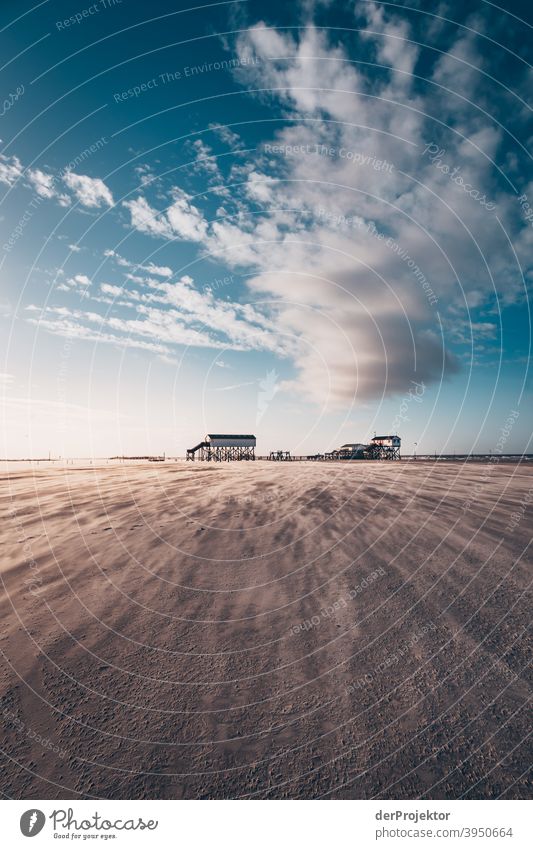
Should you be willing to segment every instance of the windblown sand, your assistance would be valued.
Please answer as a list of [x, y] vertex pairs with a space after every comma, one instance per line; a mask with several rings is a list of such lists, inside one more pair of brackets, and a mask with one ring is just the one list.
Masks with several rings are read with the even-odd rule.
[[23, 469], [14, 465], [2, 473], [1, 711], [4, 733], [1, 759], [3, 795], [16, 798], [447, 798], [526, 798], [532, 795], [528, 663], [531, 659], [528, 549], [533, 511], [533, 466], [525, 464], [393, 463], [178, 463]]

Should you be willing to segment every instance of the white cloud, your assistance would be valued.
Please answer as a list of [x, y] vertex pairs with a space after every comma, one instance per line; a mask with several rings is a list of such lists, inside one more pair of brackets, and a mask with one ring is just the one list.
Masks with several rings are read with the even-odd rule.
[[[240, 56], [258, 56], [260, 64], [246, 66], [239, 79], [246, 73], [251, 86], [270, 86], [293, 119], [272, 140], [283, 152], [259, 158], [257, 167], [243, 169], [248, 196], [269, 204], [263, 215], [213, 222], [203, 244], [229, 264], [256, 268], [248, 284], [258, 296], [278, 302], [278, 328], [304, 341], [293, 355], [300, 374], [293, 385], [316, 400], [331, 399], [345, 404], [352, 399], [401, 392], [410, 379], [437, 380], [457, 367], [439, 335], [439, 322], [426, 294], [429, 286], [439, 298], [439, 311], [464, 290], [468, 303], [480, 305], [493, 285], [479, 251], [500, 273], [507, 292], [520, 283], [495, 221], [421, 154], [436, 125], [424, 119], [424, 111], [434, 111], [434, 103], [426, 102], [411, 77], [419, 54], [408, 23], [374, 4], [364, 4], [369, 32], [364, 37], [388, 71], [378, 76], [346, 62], [345, 49], [311, 24], [302, 28], [299, 40], [258, 23], [237, 39]], [[466, 181], [488, 193], [491, 164], [502, 138], [497, 130], [474, 123], [460, 127], [468, 142], [450, 134], [447, 150], [451, 168], [460, 163]], [[439, 118], [454, 125], [458, 107], [444, 96]], [[434, 77], [443, 80], [446, 63], [457, 67], [456, 58], [438, 60]], [[480, 338], [492, 332], [486, 322], [473, 322], [472, 329]], [[479, 250], [462, 224], [466, 221], [478, 242]], [[463, 95], [468, 97], [470, 81], [465, 73]], [[415, 175], [418, 184], [400, 172]]]
[[80, 203], [87, 208], [98, 208], [102, 206], [112, 206], [114, 202], [113, 197], [110, 190], [100, 178], [94, 178], [84, 175], [78, 175], [71, 172], [66, 172], [63, 179], [68, 188], [72, 190]]
[[22, 165], [20, 161], [16, 156], [8, 157], [0, 154], [0, 182], [1, 182], [10, 186], [14, 184], [18, 178], [22, 175], [23, 171]]
[[[402, 89], [408, 87], [412, 84], [411, 76], [419, 54], [418, 47], [410, 41], [410, 33], [408, 21], [395, 18], [386, 18], [384, 9], [376, 3], [370, 2], [365, 5], [363, 14], [365, 15], [370, 32], [367, 37], [363, 32], [363, 36], [376, 42], [378, 60], [393, 71], [393, 78], [388, 88]], [[376, 39], [375, 33], [381, 33], [381, 38]]]
[[84, 294], [91, 285], [91, 281], [85, 274], [77, 274], [69, 278], [62, 280], [56, 287], [58, 291], [69, 291], [76, 289]]
[[110, 284], [104, 283], [100, 285], [100, 290], [105, 294], [115, 298], [123, 295], [124, 291], [122, 287]]
[[171, 227], [175, 233], [184, 239], [192, 241], [201, 241], [205, 238], [207, 231], [207, 225], [201, 213], [191, 202], [190, 196], [183, 190], [176, 188], [173, 192], [173, 203], [169, 208], [167, 212], [167, 217]]
[[86, 275], [82, 274], [77, 274], [72, 278], [71, 277], [70, 282], [76, 285], [84, 287], [91, 285], [91, 281]]
[[168, 208], [166, 213], [159, 213], [151, 207], [147, 200], [142, 196], [132, 201], [124, 202], [124, 206], [131, 212], [131, 226], [143, 233], [166, 238], [173, 238], [177, 236], [182, 239], [197, 242], [202, 241], [207, 235], [207, 224], [198, 208], [192, 203], [189, 195], [183, 189], [175, 188], [172, 193], [173, 202]]
[[217, 136], [232, 150], [236, 151], [242, 148], [243, 146], [242, 142], [238, 134], [225, 125], [213, 124], [213, 123], [208, 126], [213, 132]]
[[171, 268], [167, 266], [158, 266], [152, 263], [147, 263], [149, 264], [140, 266], [140, 268], [148, 273], [165, 278], [171, 277], [174, 274]]
[[247, 194], [252, 199], [264, 203], [271, 203], [273, 199], [273, 188], [278, 181], [267, 175], [259, 173], [254, 170], [249, 173], [247, 179]]
[[218, 178], [220, 174], [217, 162], [212, 150], [202, 139], [196, 139], [191, 146], [194, 151], [196, 157], [195, 170], [206, 172], [209, 177], [215, 176]]
[[153, 170], [149, 164], [141, 164], [134, 169], [136, 174], [140, 181], [141, 185], [147, 185], [152, 183], [157, 179], [155, 174]]
[[106, 249], [104, 252], [104, 256], [110, 258], [114, 258], [118, 265], [138, 271], [144, 271], [153, 275], [168, 278], [173, 275], [173, 271], [170, 267], [157, 265], [150, 261], [146, 264], [136, 263], [123, 257], [115, 251], [111, 249]]
[[246, 63], [243, 70], [253, 84], [260, 83], [261, 88], [269, 87], [278, 91], [281, 98], [302, 113], [311, 114], [320, 114], [326, 111], [336, 120], [365, 122], [367, 107], [364, 99], [358, 95], [362, 85], [364, 91], [363, 79], [353, 66], [347, 64], [344, 49], [329, 44], [327, 34], [309, 24], [302, 29], [300, 39], [297, 43], [292, 36], [279, 33], [260, 22], [238, 37], [237, 48], [242, 59], [256, 57], [258, 64]]
[[172, 238], [173, 234], [172, 229], [165, 216], [160, 214], [149, 205], [145, 198], [141, 197], [134, 200], [124, 202], [124, 206], [130, 211], [131, 219], [131, 226], [137, 230], [150, 235], [168, 238]]
[[48, 199], [52, 198], [56, 195], [56, 191], [54, 187], [54, 178], [51, 174], [47, 174], [41, 170], [36, 169], [27, 171], [27, 176], [38, 195], [44, 198]]

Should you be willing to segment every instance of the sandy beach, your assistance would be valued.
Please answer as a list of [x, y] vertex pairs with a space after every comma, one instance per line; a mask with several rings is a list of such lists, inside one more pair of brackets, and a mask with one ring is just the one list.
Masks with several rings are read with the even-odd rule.
[[1, 473], [2, 615], [0, 696], [3, 725], [3, 793], [10, 798], [495, 798], [522, 799], [531, 795], [528, 707], [533, 685], [526, 669], [531, 657], [528, 549], [531, 523], [532, 464], [389, 463], [160, 463], [18, 468], [15, 463]]

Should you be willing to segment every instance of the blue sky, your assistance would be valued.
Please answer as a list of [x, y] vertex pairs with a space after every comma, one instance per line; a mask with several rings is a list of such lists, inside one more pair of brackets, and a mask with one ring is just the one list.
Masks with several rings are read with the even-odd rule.
[[511, 410], [519, 413], [504, 443], [505, 451], [530, 451], [532, 382], [529, 376], [531, 259], [533, 204], [530, 158], [531, 28], [526, 4], [454, 3], [305, 2], [292, 4], [231, 2], [188, 8], [186, 3], [50, 2], [1, 4], [0, 25], [4, 60], [0, 160], [1, 285], [3, 456], [182, 452], [208, 431], [256, 432], [260, 451], [282, 448], [301, 454], [366, 440], [376, 431], [398, 430], [406, 451], [494, 450]]

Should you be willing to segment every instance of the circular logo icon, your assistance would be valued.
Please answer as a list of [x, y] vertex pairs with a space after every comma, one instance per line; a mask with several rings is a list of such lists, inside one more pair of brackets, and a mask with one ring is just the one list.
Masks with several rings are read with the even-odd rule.
[[30, 809], [23, 813], [20, 819], [20, 828], [23, 835], [27, 837], [32, 837], [36, 835], [41, 831], [45, 824], [46, 818], [44, 813], [37, 809]]

